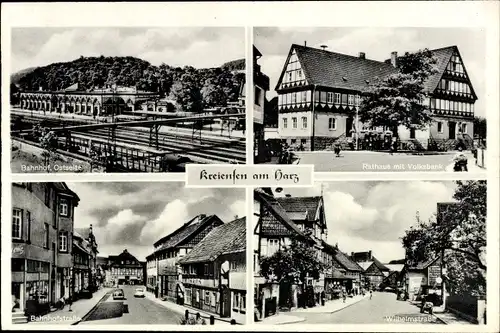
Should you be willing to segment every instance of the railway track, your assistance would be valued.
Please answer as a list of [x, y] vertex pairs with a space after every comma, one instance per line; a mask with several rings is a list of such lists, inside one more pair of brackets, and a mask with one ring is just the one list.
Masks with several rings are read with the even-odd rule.
[[[158, 150], [177, 154], [181, 154], [201, 163], [230, 163], [235, 161], [239, 163], [245, 163], [246, 157], [245, 145], [244, 141], [238, 140], [210, 139], [202, 139], [201, 143], [197, 140], [192, 140], [191, 135], [179, 134], [177, 135], [165, 133], [158, 133]], [[117, 129], [116, 134], [116, 142], [126, 143], [141, 146], [157, 148], [149, 145], [150, 142], [149, 133], [141, 130], [125, 129]], [[89, 132], [73, 132], [80, 136], [108, 140], [109, 134], [106, 129]]]
[[[184, 127], [178, 127], [164, 126], [163, 129], [171, 129], [174, 133], [158, 132], [158, 150], [177, 154], [181, 154], [199, 163], [245, 163], [246, 159], [246, 153], [245, 140], [240, 138], [231, 138], [220, 136], [216, 134], [207, 136], [205, 131], [201, 135], [201, 141], [196, 134], [193, 138], [192, 129]], [[150, 133], [148, 128], [122, 128], [118, 127], [115, 132], [116, 143], [132, 144], [136, 146], [142, 146], [146, 148], [156, 148], [156, 144], [153, 145], [150, 141]], [[72, 132], [81, 137], [90, 138], [97, 138], [103, 140], [109, 140], [109, 131], [105, 129], [99, 129], [91, 132], [77, 131]], [[23, 112], [18, 112], [15, 116], [21, 116], [22, 118], [36, 122], [45, 118], [35, 115], [33, 117]], [[46, 118], [44, 119], [50, 123], [59, 125], [62, 121], [64, 123], [67, 119], [56, 119]], [[78, 124], [83, 124], [86, 122], [79, 119], [68, 121]]]

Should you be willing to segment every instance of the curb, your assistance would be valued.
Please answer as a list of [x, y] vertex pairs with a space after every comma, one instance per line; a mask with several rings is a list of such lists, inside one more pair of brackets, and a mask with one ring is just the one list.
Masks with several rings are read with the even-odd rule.
[[448, 325], [448, 323], [439, 317], [434, 314], [433, 313], [433, 317], [437, 319], [437, 321], [441, 322], [443, 324]]
[[112, 291], [107, 291], [109, 292], [106, 292], [92, 308], [83, 316], [80, 320], [73, 323], [70, 325], [76, 325], [83, 321], [90, 316], [92, 312], [94, 312], [97, 307], [102, 303], [105, 296], [109, 294]]
[[331, 312], [327, 312], [330, 313], [334, 313], [340, 311], [349, 307], [362, 301], [366, 299], [366, 297], [364, 297], [360, 299], [359, 300], [348, 305], [342, 308], [340, 308]]

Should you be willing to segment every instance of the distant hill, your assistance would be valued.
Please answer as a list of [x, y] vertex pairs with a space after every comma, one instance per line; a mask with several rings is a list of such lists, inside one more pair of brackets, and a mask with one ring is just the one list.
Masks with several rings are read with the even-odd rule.
[[20, 79], [21, 78], [26, 75], [30, 73], [36, 69], [36, 67], [31, 67], [19, 71], [11, 75], [10, 80], [11, 78], [11, 83], [17, 84]]
[[241, 70], [245, 70], [246, 66], [245, 59], [239, 59], [235, 60], [227, 62], [221, 66], [221, 68], [226, 69], [230, 70], [228, 71]]
[[241, 60], [231, 61], [218, 68], [211, 68], [197, 69], [191, 66], [175, 67], [164, 64], [155, 66], [144, 60], [133, 57], [82, 57], [69, 62], [55, 63], [41, 67], [26, 69], [14, 74], [11, 78], [19, 87], [21, 91], [37, 91], [41, 88], [47, 91], [59, 91], [77, 83], [81, 89], [87, 90], [97, 87], [102, 87], [115, 84], [119, 86], [137, 87], [138, 90], [157, 92], [164, 96], [170, 95], [182, 105], [192, 108], [202, 105], [207, 106], [225, 105], [229, 101], [237, 101], [241, 83], [244, 78], [243, 73], [233, 74], [231, 70], [241, 65]]

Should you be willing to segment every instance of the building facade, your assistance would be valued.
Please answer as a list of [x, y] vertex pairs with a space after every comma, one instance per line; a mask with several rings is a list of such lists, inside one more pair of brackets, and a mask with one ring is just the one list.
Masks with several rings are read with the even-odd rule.
[[179, 284], [182, 279], [182, 272], [178, 263], [179, 259], [186, 255], [197, 244], [214, 228], [224, 223], [215, 215], [210, 215], [200, 214], [184, 224], [172, 233], [162, 238], [155, 243], [153, 257], [148, 256], [148, 262], [151, 267], [153, 258], [157, 267], [156, 281], [150, 280], [152, 288], [158, 289], [157, 296], [173, 302], [178, 302], [179, 292], [181, 291]]
[[[398, 53], [393, 52], [390, 59], [383, 62], [366, 59], [365, 53], [360, 53], [358, 57], [292, 44], [281, 74], [275, 89], [278, 94], [278, 131], [280, 138], [286, 140], [288, 144], [300, 145], [306, 150], [321, 150], [329, 148], [335, 141], [343, 144], [364, 139], [370, 133], [374, 132], [381, 135], [392, 129], [373, 128], [358, 121], [357, 112], [362, 98], [372, 83], [397, 72]], [[456, 145], [458, 138], [470, 143], [473, 135], [474, 104], [477, 99], [459, 51], [455, 45], [431, 51], [437, 62], [436, 67], [438, 71], [425, 82], [425, 92], [427, 96], [424, 102], [434, 119], [424, 130], [408, 129], [402, 126], [397, 129], [400, 142], [417, 144], [423, 148], [448, 149]], [[358, 142], [358, 149], [363, 146]]]
[[91, 250], [90, 245], [87, 240], [86, 241], [82, 235], [75, 231], [73, 233], [73, 247], [72, 254], [73, 258], [72, 279], [72, 295], [73, 301], [83, 297], [90, 292], [91, 280], [91, 270], [90, 266], [91, 256]]
[[144, 265], [126, 249], [121, 254], [114, 256], [108, 256], [108, 262], [109, 278], [111, 282], [115, 285], [140, 285], [144, 284]]
[[28, 91], [20, 93], [20, 108], [28, 110], [38, 110], [47, 112], [64, 113], [70, 113], [91, 116], [109, 116], [122, 114], [124, 112], [132, 112], [141, 108], [141, 104], [151, 99], [155, 100], [159, 98], [159, 93], [143, 91], [139, 91], [134, 87], [123, 87], [111, 86], [89, 90], [81, 90], [77, 83], [61, 91]]
[[245, 322], [246, 304], [246, 218], [240, 218], [215, 228], [185, 256], [179, 260], [182, 270], [182, 285], [184, 304], [219, 315], [224, 318], [231, 318], [239, 322]]
[[363, 268], [365, 280], [364, 287], [370, 289], [378, 290], [384, 279], [388, 275], [389, 269], [382, 264], [377, 258], [373, 256], [371, 249], [370, 251], [360, 252], [352, 252], [351, 257], [357, 264]]
[[146, 287], [147, 291], [154, 293], [155, 293], [155, 297], [158, 297], [157, 292], [158, 267], [158, 264], [157, 259], [154, 253], [152, 253], [146, 257]]
[[72, 241], [74, 218], [74, 209], [79, 203], [80, 198], [63, 183], [12, 183], [12, 244], [11, 267], [11, 288], [13, 303], [13, 311], [26, 313], [28, 315], [44, 313], [49, 311], [50, 305], [55, 303], [62, 297], [69, 298], [71, 286], [72, 250]]
[[264, 161], [266, 157], [265, 147], [264, 126], [264, 116], [266, 100], [266, 94], [270, 87], [269, 81], [269, 77], [263, 73], [262, 74], [261, 68], [258, 62], [262, 55], [258, 49], [253, 45], [253, 66], [254, 76], [253, 80], [254, 86], [254, 100], [253, 107], [254, 129], [254, 159], [256, 163]]
[[[255, 305], [259, 314], [259, 318], [264, 318], [277, 313], [280, 307], [294, 308], [302, 305], [305, 300], [306, 290], [311, 289], [315, 299], [319, 303], [319, 296], [324, 290], [324, 273], [320, 274], [319, 279], [308, 278], [304, 281], [277, 281], [271, 277], [267, 279], [260, 274], [260, 263], [262, 258], [271, 256], [275, 253], [292, 244], [293, 238], [314, 248], [318, 261], [322, 260], [322, 252], [321, 237], [326, 237], [326, 224], [324, 224], [324, 214], [321, 197], [305, 198], [290, 198], [286, 197], [280, 198], [274, 196], [271, 189], [255, 189], [254, 194], [254, 246], [255, 250], [254, 257]], [[311, 209], [308, 213], [304, 203]]]
[[87, 228], [75, 228], [75, 232], [79, 234], [85, 240], [88, 245], [89, 259], [89, 290], [92, 292], [96, 291], [98, 287], [103, 281], [103, 277], [100, 272], [98, 268], [97, 258], [99, 253], [98, 249], [98, 245], [94, 234], [92, 224]]

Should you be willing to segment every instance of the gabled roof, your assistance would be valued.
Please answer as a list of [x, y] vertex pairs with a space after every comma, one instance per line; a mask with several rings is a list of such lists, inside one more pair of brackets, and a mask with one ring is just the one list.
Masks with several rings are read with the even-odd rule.
[[76, 232], [84, 238], [82, 239], [86, 239], [86, 240], [90, 238], [90, 228], [74, 228], [74, 232]]
[[357, 264], [356, 262], [349, 258], [346, 254], [341, 251], [337, 249], [334, 258], [338, 263], [346, 269], [351, 271], [355, 271], [362, 272], [364, 271], [362, 267]]
[[221, 223], [223, 222], [215, 215], [204, 216], [202, 215], [198, 215], [183, 225], [172, 233], [161, 239], [155, 243], [155, 247], [158, 244], [163, 244], [154, 251], [156, 252], [173, 248], [180, 245], [191, 236], [211, 223], [218, 221]]
[[384, 264], [384, 266], [388, 268], [391, 272], [399, 272], [403, 269], [404, 265], [405, 264]]
[[283, 208], [287, 213], [305, 213], [306, 217], [308, 221], [314, 221], [316, 217], [316, 214], [321, 203], [322, 197], [320, 196], [315, 196], [311, 197], [277, 197], [276, 199]]
[[310, 239], [312, 242], [312, 239], [304, 234], [298, 227], [288, 216], [287, 212], [283, 208], [276, 198], [271, 196], [265, 192], [257, 189], [253, 192], [265, 206], [269, 208], [274, 217], [284, 225], [288, 229], [292, 231], [297, 235], [303, 238]]
[[217, 227], [210, 231], [210, 233], [195, 246], [193, 248], [189, 253], [179, 260], [179, 264], [185, 264], [212, 261], [216, 260], [220, 255], [233, 253], [237, 253], [246, 251], [246, 218], [243, 217]]
[[65, 182], [53, 182], [52, 184], [57, 191], [72, 196], [77, 200], [75, 201], [79, 203], [80, 199], [77, 194], [70, 189]]
[[[370, 84], [374, 82], [377, 78], [382, 79], [392, 74], [397, 73], [397, 69], [390, 64], [390, 60], [382, 62], [334, 52], [304, 46], [296, 44], [292, 44], [287, 61], [295, 48], [295, 50], [305, 76], [309, 84], [327, 87], [360, 91], [366, 91]], [[424, 84], [425, 91], [433, 92], [436, 88], [452, 56], [456, 52], [461, 57], [456, 45], [446, 47], [430, 50], [437, 61], [435, 65], [438, 70], [438, 72], [430, 77]], [[283, 71], [277, 83], [275, 90], [280, 90], [280, 84], [285, 71]], [[473, 96], [478, 99], [471, 84], [470, 86]], [[464, 66], [465, 73], [467, 73]]]
[[362, 252], [353, 252], [351, 255], [352, 259], [356, 261], [359, 264], [366, 270], [372, 263], [376, 265], [379, 270], [384, 271], [389, 271], [389, 269], [384, 265], [375, 257], [373, 256], [371, 251], [364, 251]]
[[[296, 44], [292, 44], [290, 54], [294, 48], [307, 81], [310, 84], [321, 86], [363, 91], [368, 88], [368, 83], [371, 83], [377, 78], [382, 78], [398, 71], [392, 65], [387, 63], [343, 54], [304, 46]], [[283, 70], [275, 90], [279, 90], [279, 85], [282, 79], [284, 72]]]

